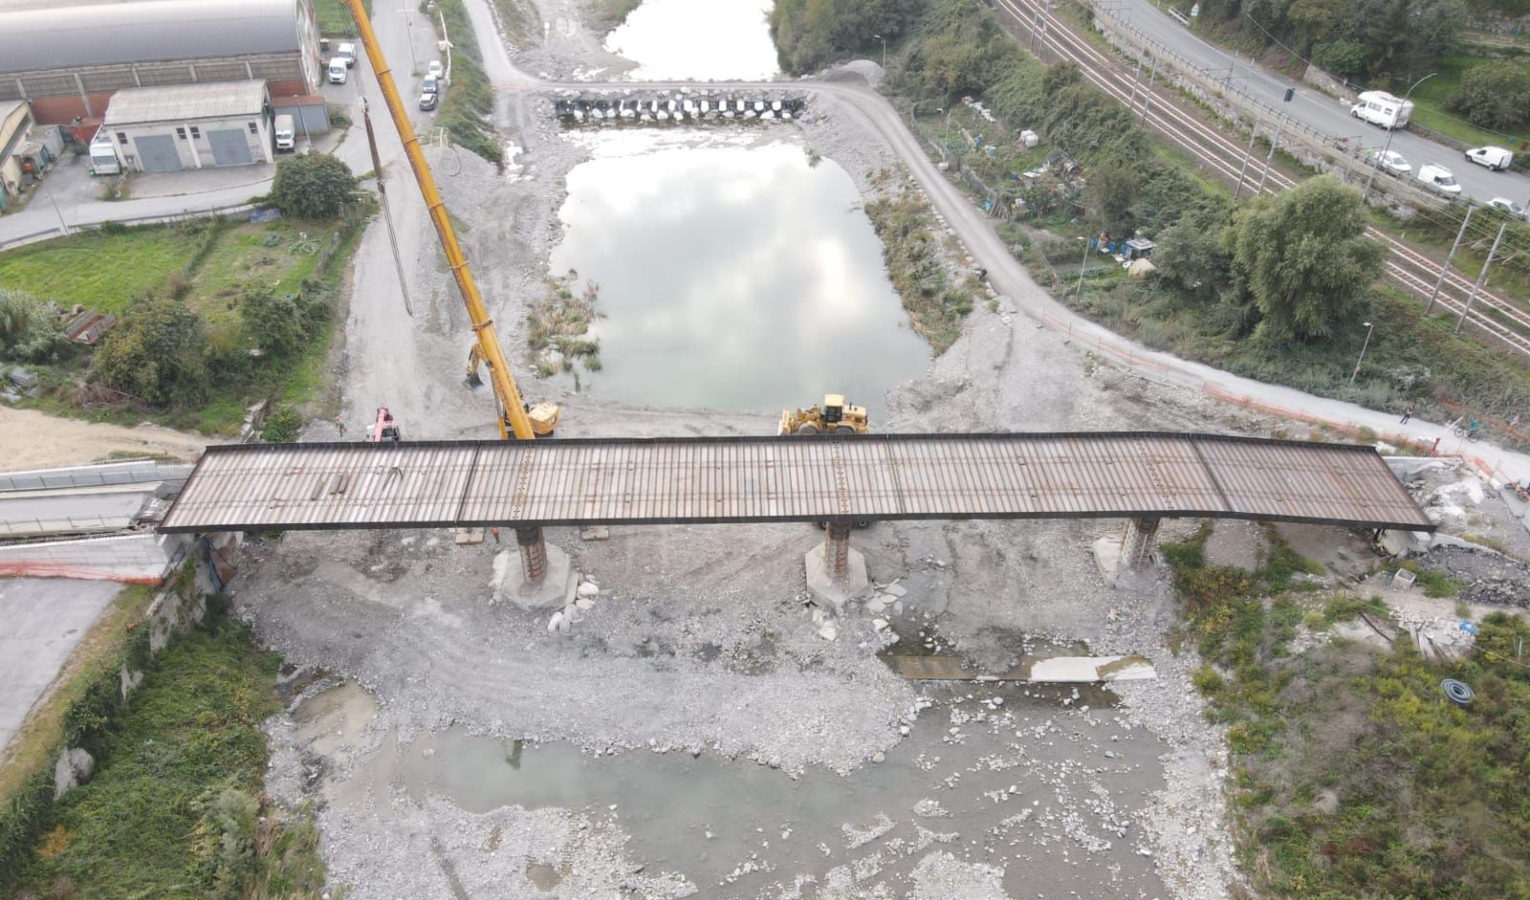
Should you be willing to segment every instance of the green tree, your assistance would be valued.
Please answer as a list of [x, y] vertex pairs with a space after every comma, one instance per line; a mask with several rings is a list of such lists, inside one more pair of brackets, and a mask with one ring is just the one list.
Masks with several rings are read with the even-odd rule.
[[1343, 75], [1357, 75], [1365, 70], [1365, 50], [1363, 45], [1356, 41], [1348, 39], [1340, 39], [1317, 44], [1312, 48], [1312, 58], [1314, 63], [1326, 70]]
[[1187, 214], [1156, 237], [1152, 259], [1157, 267], [1157, 278], [1173, 287], [1184, 296], [1201, 301], [1215, 301], [1229, 282], [1229, 254], [1220, 237], [1226, 221], [1215, 225], [1204, 218]]
[[1133, 227], [1132, 204], [1136, 196], [1138, 181], [1136, 173], [1117, 159], [1108, 159], [1088, 172], [1084, 193], [1084, 203], [1089, 210], [1091, 222], [1110, 235], [1130, 234]]
[[1530, 122], [1530, 73], [1521, 61], [1495, 61], [1471, 68], [1464, 73], [1457, 91], [1448, 102], [1449, 107], [1465, 116], [1472, 124], [1489, 129], [1504, 130]]
[[90, 376], [93, 380], [159, 407], [196, 403], [206, 396], [207, 381], [206, 360], [208, 341], [205, 326], [200, 316], [179, 302], [166, 298], [143, 297], [134, 300], [123, 315], [121, 324], [107, 334], [94, 356]]
[[358, 181], [344, 162], [328, 154], [305, 154], [285, 159], [278, 164], [269, 201], [286, 215], [316, 219], [337, 217], [358, 189]]
[[1361, 316], [1368, 288], [1382, 273], [1384, 250], [1380, 243], [1365, 237], [1366, 220], [1361, 193], [1327, 174], [1306, 181], [1276, 196], [1262, 196], [1237, 213], [1223, 240], [1230, 256], [1234, 300], [1257, 308], [1260, 317], [1255, 337], [1272, 340], [1327, 338], [1335, 324]]

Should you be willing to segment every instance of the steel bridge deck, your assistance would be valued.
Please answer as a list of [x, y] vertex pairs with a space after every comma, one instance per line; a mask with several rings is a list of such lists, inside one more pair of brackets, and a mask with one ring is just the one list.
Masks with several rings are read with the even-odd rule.
[[485, 526], [823, 521], [829, 519], [1107, 518], [1219, 517], [1427, 531], [1435, 529], [1372, 447], [1171, 433], [1062, 433], [1058, 434], [882, 435], [439, 442], [230, 445], [209, 447], [160, 527], [161, 532], [414, 528]]

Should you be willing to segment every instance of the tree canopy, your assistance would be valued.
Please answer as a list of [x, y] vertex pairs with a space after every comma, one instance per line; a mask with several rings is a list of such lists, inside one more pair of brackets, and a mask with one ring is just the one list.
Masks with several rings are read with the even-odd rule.
[[345, 204], [350, 201], [358, 188], [358, 181], [344, 162], [331, 155], [314, 153], [296, 156], [281, 161], [278, 165], [269, 199], [283, 214], [303, 218], [321, 219], [339, 217]]
[[1310, 179], [1281, 194], [1261, 196], [1234, 216], [1232, 225], [1224, 232], [1224, 244], [1229, 254], [1234, 301], [1255, 306], [1260, 318], [1255, 337], [1277, 340], [1309, 340], [1328, 337], [1336, 325], [1362, 317], [1368, 288], [1381, 274], [1384, 256], [1382, 244], [1365, 237], [1366, 221], [1361, 193], [1328, 174]]
[[107, 335], [93, 357], [91, 379], [157, 407], [198, 402], [206, 396], [208, 375], [206, 365], [208, 338], [202, 318], [182, 303], [170, 298], [144, 297], [134, 300], [122, 316], [122, 322]]
[[817, 70], [838, 56], [851, 52], [877, 50], [879, 60], [883, 38], [890, 42], [900, 38], [920, 10], [920, 0], [777, 0], [770, 14], [771, 28], [783, 70], [799, 74]]

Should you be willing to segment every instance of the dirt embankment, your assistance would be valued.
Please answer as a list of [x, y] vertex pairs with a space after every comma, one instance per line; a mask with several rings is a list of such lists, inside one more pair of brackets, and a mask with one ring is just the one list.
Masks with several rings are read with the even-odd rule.
[[34, 410], [21, 410], [0, 406], [0, 456], [8, 470], [18, 470], [60, 467], [103, 460], [116, 456], [166, 456], [188, 461], [194, 461], [208, 443], [205, 438], [146, 424], [134, 428], [53, 417]]

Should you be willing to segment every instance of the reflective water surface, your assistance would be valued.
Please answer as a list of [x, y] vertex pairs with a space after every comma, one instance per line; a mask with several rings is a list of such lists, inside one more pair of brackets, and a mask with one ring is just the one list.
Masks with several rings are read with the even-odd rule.
[[568, 198], [560, 213], [567, 230], [551, 261], [552, 272], [576, 271], [578, 287], [591, 279], [598, 285], [600, 318], [592, 333], [600, 339], [601, 372], [580, 374], [585, 389], [603, 398], [643, 405], [764, 408], [814, 404], [827, 392], [839, 392], [868, 407], [876, 425], [887, 389], [923, 373], [931, 357], [928, 345], [913, 332], [885, 271], [882, 250], [849, 175], [831, 160], [811, 160], [800, 146], [786, 141], [748, 148], [735, 138], [673, 131], [581, 136], [595, 145], [596, 157], [568, 174]]
[[605, 49], [639, 63], [631, 78], [642, 80], [768, 80], [779, 73], [776, 51], [766, 21], [773, 4], [770, 0], [645, 0], [606, 38]]

